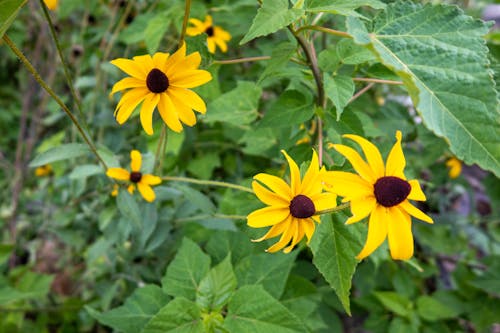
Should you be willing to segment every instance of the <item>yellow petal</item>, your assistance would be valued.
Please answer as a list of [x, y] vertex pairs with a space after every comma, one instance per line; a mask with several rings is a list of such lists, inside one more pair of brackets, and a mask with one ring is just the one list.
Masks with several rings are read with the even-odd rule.
[[423, 212], [419, 209], [414, 206], [407, 200], [406, 200], [399, 204], [399, 207], [403, 209], [409, 214], [415, 217], [416, 218], [428, 223], [432, 224], [434, 223], [431, 217], [430, 217]]
[[259, 209], [251, 213], [247, 217], [247, 225], [254, 228], [258, 228], [270, 226], [284, 221], [290, 214], [289, 208], [277, 207], [272, 206]]
[[206, 105], [203, 99], [197, 94], [191, 90], [183, 88], [180, 88], [173, 86], [166, 90], [170, 97], [182, 102], [184, 104], [192, 109], [204, 114], [206, 111]]
[[44, 0], [45, 5], [46, 5], [49, 10], [55, 10], [57, 8], [58, 4], [58, 0]]
[[289, 185], [284, 181], [280, 178], [275, 176], [263, 173], [259, 173], [253, 177], [253, 178], [269, 188], [272, 191], [283, 198], [285, 201], [290, 202], [293, 198]]
[[313, 154], [311, 160], [308, 170], [306, 172], [302, 181], [300, 192], [302, 194], [310, 197], [318, 193], [321, 193], [323, 187], [322, 183], [322, 179], [320, 178], [319, 163], [318, 157], [317, 153], [313, 150]]
[[292, 196], [294, 197], [299, 194], [300, 194], [301, 185], [300, 172], [298, 167], [294, 160], [283, 150], [281, 150], [288, 162], [290, 171], [291, 184], [290, 189], [291, 187]]
[[201, 56], [198, 51], [185, 56], [179, 57], [175, 62], [171, 61], [167, 61], [165, 68], [165, 72], [169, 80], [176, 75], [178, 75], [182, 72], [193, 70], [196, 70], [199, 66], [201, 62]]
[[153, 202], [155, 199], [155, 194], [153, 190], [149, 185], [145, 184], [141, 181], [140, 182], [136, 184], [141, 195], [145, 200], [149, 202]]
[[192, 109], [188, 107], [181, 104], [176, 104], [176, 107], [180, 121], [185, 124], [189, 126], [193, 126], [195, 125], [197, 120], [195, 114]]
[[373, 195], [374, 191], [373, 185], [372, 185], [357, 175], [352, 173], [340, 171], [326, 171], [322, 175], [326, 190], [351, 199], [356, 198], [362, 198]]
[[217, 26], [215, 27], [214, 28], [214, 34], [217, 38], [222, 40], [223, 41], [229, 41], [231, 38], [231, 36], [228, 32]]
[[205, 28], [204, 23], [198, 19], [194, 18], [190, 18], [188, 22], [192, 24], [197, 28], [200, 29], [202, 33], [203, 32], [204, 32], [204, 28]]
[[396, 138], [397, 140], [390, 152], [387, 159], [385, 175], [388, 176], [394, 176], [406, 180], [406, 178], [404, 175], [404, 169], [406, 165], [405, 157], [404, 156], [401, 145], [402, 136], [401, 131], [396, 131]]
[[273, 225], [270, 229], [265, 235], [260, 238], [251, 241], [254, 242], [260, 242], [267, 239], [273, 238], [283, 233], [288, 226], [288, 223], [286, 221]]
[[343, 135], [343, 137], [350, 139], [354, 141], [360, 145], [363, 151], [367, 161], [377, 179], [382, 177], [385, 175], [384, 171], [385, 169], [383, 160], [378, 148], [369, 141], [359, 136], [355, 135]]
[[130, 173], [126, 170], [122, 168], [109, 168], [108, 170], [107, 168], [106, 174], [108, 177], [113, 178], [118, 180], [127, 181], [130, 179]]
[[297, 227], [296, 223], [294, 223], [295, 218], [294, 220], [290, 215], [290, 222], [287, 223], [287, 227], [283, 233], [279, 241], [267, 249], [266, 252], [274, 253], [282, 249], [289, 243], [293, 236]]
[[127, 188], [127, 191], [131, 194], [133, 194], [135, 190], [135, 186], [134, 184], [130, 184]]
[[311, 240], [315, 231], [315, 223], [311, 220], [309, 220], [305, 219], [301, 221], [302, 226], [304, 230], [305, 234], [307, 238], [307, 244], [308, 242], [308, 245]]
[[172, 75], [168, 76], [171, 87], [172, 86], [183, 88], [193, 88], [201, 85], [208, 82], [213, 79], [209, 71], [203, 70], [189, 70], [183, 71], [176, 72]]
[[113, 85], [112, 90], [110, 94], [110, 96], [117, 92], [125, 89], [141, 87], [146, 87], [146, 85], [145, 81], [132, 77], [126, 77], [115, 84]]
[[172, 130], [176, 132], [180, 132], [183, 130], [181, 122], [179, 120], [177, 111], [169, 96], [163, 92], [160, 97], [160, 101], [158, 105], [158, 109], [161, 117], [167, 126]]
[[375, 183], [377, 179], [375, 173], [371, 168], [361, 157], [355, 150], [345, 145], [335, 144], [333, 147], [348, 160], [356, 171], [360, 176], [371, 184]]
[[139, 88], [135, 88], [125, 93], [125, 94], [119, 103], [115, 112], [116, 121], [121, 125], [129, 118], [132, 113], [141, 102], [150, 94], [147, 89]]
[[141, 65], [132, 60], [123, 58], [119, 58], [111, 61], [109, 62], [114, 65], [127, 74], [138, 79], [145, 81], [146, 78], [148, 74]]
[[378, 205], [370, 217], [368, 224], [368, 232], [366, 242], [363, 248], [356, 258], [360, 260], [370, 255], [376, 249], [382, 244], [386, 237], [388, 232], [387, 225], [387, 221], [388, 215], [385, 207]]
[[140, 120], [143, 128], [145, 132], [149, 135], [153, 135], [153, 129], [152, 124], [153, 112], [158, 103], [160, 99], [160, 94], [151, 94], [146, 98], [145, 98], [140, 111]]
[[358, 222], [363, 219], [376, 209], [377, 203], [375, 197], [371, 196], [373, 197], [357, 198], [350, 201], [350, 205], [352, 216], [346, 220], [346, 224], [352, 224]]
[[214, 54], [216, 49], [216, 45], [214, 39], [210, 37], [208, 37], [207, 40], [207, 47], [210, 53]]
[[132, 150], [130, 154], [131, 161], [130, 165], [132, 173], [133, 172], [139, 172], [141, 168], [142, 162], [142, 158], [141, 153], [137, 150]]
[[223, 53], [227, 52], [227, 45], [225, 41], [217, 37], [213, 38], [213, 39], [215, 43], [220, 49]]
[[148, 174], [144, 174], [143, 176], [142, 174], [141, 183], [143, 183], [149, 185], [157, 185], [161, 183], [162, 181], [160, 177]]
[[286, 200], [282, 197], [270, 191], [259, 183], [258, 181], [253, 181], [252, 183], [252, 187], [255, 193], [259, 200], [263, 202], [265, 204], [270, 206], [281, 207], [289, 207], [290, 203], [290, 201]]
[[213, 19], [211, 15], [206, 15], [204, 25], [206, 26], [204, 27], [209, 27], [213, 26]]
[[186, 47], [186, 43], [182, 43], [184, 44], [174, 53], [168, 58], [164, 68], [164, 71], [169, 79], [170, 81], [170, 76], [172, 71], [176, 69], [177, 69], [178, 63], [184, 59], [185, 59]]
[[407, 199], [411, 200], [420, 201], [424, 201], [426, 200], [426, 196], [425, 195], [421, 189], [420, 185], [418, 181], [419, 180], [411, 180], [407, 182], [410, 184], [411, 188], [411, 190], [407, 198]]
[[153, 61], [151, 55], [147, 54], [145, 55], [137, 56], [133, 57], [133, 61], [138, 65], [141, 66], [142, 70], [148, 75], [149, 73], [155, 66]]
[[328, 193], [320, 193], [310, 197], [309, 198], [313, 201], [314, 205], [316, 211], [322, 211], [328, 209], [333, 208], [337, 206], [336, 200], [337, 198], [336, 194], [326, 192]]
[[196, 27], [187, 27], [186, 30], [186, 35], [189, 36], [195, 36], [199, 35], [204, 32], [204, 31]]
[[294, 233], [291, 244], [283, 250], [284, 253], [288, 253], [292, 251], [292, 250], [296, 245], [297, 243], [301, 241], [305, 234], [303, 228], [301, 228], [301, 224], [300, 226], [301, 221], [297, 221], [297, 226]]
[[154, 54], [152, 59], [154, 64], [155, 69], [156, 68], [163, 69], [166, 64], [167, 60], [169, 56], [169, 53], [159, 52], [158, 52]]
[[460, 175], [462, 168], [462, 162], [456, 158], [452, 157], [446, 161], [446, 165], [449, 169], [449, 177], [452, 179], [456, 178]]
[[388, 238], [391, 257], [396, 260], [405, 260], [410, 259], [413, 255], [414, 248], [413, 239], [411, 228], [411, 218], [409, 214], [401, 210], [396, 206], [389, 208], [390, 212], [387, 217], [386, 223], [388, 223]]

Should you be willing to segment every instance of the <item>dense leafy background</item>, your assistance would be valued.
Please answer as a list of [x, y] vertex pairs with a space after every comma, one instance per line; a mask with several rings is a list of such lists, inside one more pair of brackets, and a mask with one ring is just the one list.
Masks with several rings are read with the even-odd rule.
[[[252, 0], [192, 1], [191, 17], [202, 19], [208, 13], [233, 36], [227, 53], [208, 54], [203, 36], [187, 38], [189, 52], [200, 51], [203, 67], [211, 72], [215, 80], [195, 90], [207, 101], [208, 111], [195, 126], [179, 134], [169, 132], [162, 174], [220, 181], [249, 186], [252, 176], [262, 171], [287, 178], [285, 162], [278, 151], [284, 149], [305, 168], [318, 139], [317, 118], [323, 119], [324, 142], [341, 142], [341, 134], [354, 133], [371, 139], [386, 155], [393, 143], [395, 130], [403, 131], [408, 177], [420, 179], [429, 200], [419, 207], [434, 218], [434, 226], [414, 221], [415, 257], [407, 262], [391, 261], [386, 244], [361, 263], [354, 259], [365, 239], [366, 224], [344, 226], [348, 211], [324, 216], [309, 247], [303, 243], [289, 255], [264, 253], [267, 244], [249, 242], [264, 232], [246, 227], [245, 215], [262, 206], [252, 194], [222, 187], [168, 181], [155, 188], [157, 198], [153, 204], [122, 190], [116, 198], [110, 195], [113, 185], [58, 105], [40, 88], [4, 42], [0, 45], [0, 222], [0, 332], [297, 332], [497, 332], [500, 326], [500, 211], [500, 131], [497, 93], [500, 35], [490, 24], [479, 20], [488, 3], [481, 1], [390, 1], [264, 0], [262, 5]], [[155, 114], [155, 136], [145, 136], [136, 116], [120, 127], [112, 117], [117, 100], [108, 97], [111, 86], [124, 75], [108, 62], [115, 58], [177, 49], [185, 1], [62, 1], [52, 17], [82, 105], [82, 114], [78, 113], [38, 1], [0, 0], [0, 35], [6, 31], [48, 83], [73, 111], [96, 143], [101, 156], [109, 166], [128, 166], [131, 148], [143, 152], [145, 171], [151, 173], [162, 124]], [[304, 28], [299, 33], [314, 50], [324, 87], [325, 104], [318, 103], [318, 90], [307, 58], [293, 32], [310, 24], [350, 33], [353, 39]], [[454, 155], [467, 162], [458, 179], [449, 179], [444, 161]], [[349, 164], [331, 150], [325, 149], [324, 162], [327, 168], [349, 170]], [[47, 177], [34, 177], [34, 167], [51, 163], [54, 173]], [[267, 56], [265, 60], [227, 64], [223, 60]], [[403, 84], [370, 83], [359, 78], [399, 81]]]

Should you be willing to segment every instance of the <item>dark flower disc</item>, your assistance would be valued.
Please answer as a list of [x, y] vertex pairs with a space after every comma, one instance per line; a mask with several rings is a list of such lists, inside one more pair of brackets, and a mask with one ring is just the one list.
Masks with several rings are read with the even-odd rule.
[[296, 195], [292, 200], [289, 207], [290, 208], [290, 212], [293, 217], [300, 218], [308, 218], [314, 215], [316, 211], [313, 201], [308, 197], [304, 195]]
[[404, 201], [407, 198], [411, 191], [411, 185], [406, 181], [400, 178], [391, 176], [387, 176], [378, 179], [374, 186], [374, 192], [376, 199], [378, 203], [385, 207], [392, 207], [397, 205]]
[[160, 70], [156, 68], [153, 68], [149, 73], [146, 79], [146, 84], [149, 90], [154, 93], [161, 93], [165, 91], [166, 91], [169, 86], [169, 81], [166, 75]]
[[131, 172], [130, 177], [130, 181], [134, 183], [138, 183], [141, 179], [142, 178], [142, 174], [139, 172]]
[[214, 34], [214, 30], [212, 26], [211, 26], [207, 28], [206, 27], [205, 33], [210, 37], [212, 37]]

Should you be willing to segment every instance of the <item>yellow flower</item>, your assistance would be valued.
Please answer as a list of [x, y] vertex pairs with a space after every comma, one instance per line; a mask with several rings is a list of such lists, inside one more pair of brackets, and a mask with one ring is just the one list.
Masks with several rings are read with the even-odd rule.
[[55, 10], [57, 8], [58, 4], [58, 0], [44, 0], [45, 5], [46, 5], [49, 10]]
[[259, 200], [269, 206], [257, 210], [248, 215], [247, 223], [250, 227], [257, 228], [272, 226], [264, 236], [254, 241], [258, 242], [281, 235], [279, 241], [267, 249], [268, 252], [277, 252], [290, 243], [283, 251], [288, 254], [305, 235], [309, 243], [315, 231], [315, 222], [320, 223], [320, 218], [315, 212], [336, 207], [336, 195], [332, 193], [322, 193], [322, 186], [318, 158], [314, 151], [310, 165], [302, 180], [298, 166], [285, 151], [281, 151], [286, 157], [290, 168], [291, 184], [289, 185], [282, 179], [272, 175], [261, 173], [255, 176], [252, 185], [254, 191]]
[[446, 161], [446, 165], [449, 169], [449, 176], [452, 180], [453, 179], [457, 178], [460, 174], [462, 169], [462, 162], [456, 158], [455, 157], [451, 157]]
[[36, 168], [35, 171], [35, 176], [39, 177], [43, 177], [51, 175], [53, 173], [53, 169], [51, 165], [49, 164], [47, 164]]
[[114, 184], [113, 187], [113, 189], [111, 193], [111, 196], [116, 197], [118, 194], [119, 189], [119, 185], [118, 184]]
[[193, 109], [201, 113], [206, 113], [206, 104], [196, 93], [189, 89], [199, 86], [211, 80], [213, 76], [207, 71], [198, 69], [202, 58], [197, 51], [186, 56], [186, 45], [184, 44], [180, 49], [170, 56], [166, 53], [159, 52], [153, 55], [135, 56], [133, 60], [120, 58], [110, 62], [131, 76], [121, 80], [114, 85], [110, 95], [126, 89], [131, 89], [124, 93], [116, 108], [114, 115], [120, 125], [126, 121], [141, 102], [140, 117], [142, 126], [148, 135], [153, 135], [152, 119], [154, 110], [157, 106], [161, 117], [167, 126], [175, 132], [181, 132], [183, 128], [181, 122], [189, 126], [195, 125], [196, 119]]
[[231, 35], [220, 27], [213, 25], [213, 21], [211, 16], [207, 15], [204, 22], [194, 18], [189, 19], [189, 23], [193, 24], [193, 27], [188, 27], [186, 30], [186, 34], [189, 36], [196, 36], [203, 33], [207, 33], [207, 46], [210, 53], [215, 53], [216, 47], [217, 45], [221, 50], [223, 52], [227, 52], [227, 42], [231, 39]]
[[425, 201], [426, 199], [417, 180], [406, 180], [404, 173], [406, 162], [401, 146], [402, 133], [397, 130], [396, 135], [397, 140], [388, 156], [385, 166], [379, 151], [374, 145], [365, 139], [356, 135], [345, 135], [343, 136], [354, 141], [361, 146], [366, 158], [366, 162], [355, 150], [347, 146], [338, 144], [332, 146], [349, 161], [359, 175], [353, 173], [338, 171], [327, 171], [323, 179], [328, 190], [344, 197], [343, 202], [350, 202], [351, 211], [353, 215], [345, 223], [351, 224], [359, 221], [371, 214], [368, 223], [368, 233], [366, 243], [357, 258], [362, 259], [368, 256], [388, 238], [390, 252], [393, 259], [405, 260], [411, 258], [414, 250], [411, 226], [411, 215], [428, 223], [433, 223], [432, 219], [410, 203], [409, 200]]
[[107, 170], [106, 174], [108, 177], [116, 179], [122, 181], [130, 181], [131, 183], [128, 188], [128, 191], [132, 194], [135, 189], [136, 184], [139, 191], [142, 196], [146, 201], [151, 202], [155, 200], [155, 194], [150, 185], [157, 185], [161, 183], [161, 178], [153, 175], [147, 174], [143, 174], [140, 172], [142, 161], [142, 157], [139, 151], [135, 150], [132, 150], [130, 156], [131, 154], [131, 162], [130, 164], [131, 172], [128, 171], [122, 168], [111, 168]]

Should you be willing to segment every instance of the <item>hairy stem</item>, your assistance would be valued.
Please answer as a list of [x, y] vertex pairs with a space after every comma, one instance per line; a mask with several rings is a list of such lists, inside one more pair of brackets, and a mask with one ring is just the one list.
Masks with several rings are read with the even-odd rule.
[[255, 57], [250, 57], [237, 59], [221, 60], [215, 60], [211, 63], [214, 64], [235, 64], [249, 62], [259, 61], [263, 60], [267, 60], [271, 59], [271, 56], [259, 56]]
[[314, 25], [311, 25], [307, 26], [302, 26], [295, 32], [298, 33], [304, 30], [314, 30], [319, 31], [336, 36], [338, 36], [346, 38], [352, 38], [352, 36], [346, 32], [336, 30]]
[[341, 204], [333, 208], [326, 209], [321, 211], [318, 211], [314, 214], [316, 215], [327, 214], [332, 213], [343, 210], [350, 207], [350, 203], [348, 201], [347, 203]]
[[223, 187], [234, 189], [250, 193], [254, 193], [253, 190], [247, 187], [229, 183], [219, 181], [203, 180], [195, 179], [186, 177], [164, 176], [161, 180], [168, 181], [174, 181], [190, 183], [202, 185], [214, 186]]

